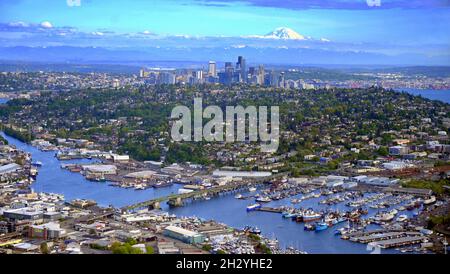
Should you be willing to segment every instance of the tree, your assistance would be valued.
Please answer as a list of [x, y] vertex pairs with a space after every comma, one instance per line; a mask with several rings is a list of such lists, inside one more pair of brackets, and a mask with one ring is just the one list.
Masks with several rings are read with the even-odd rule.
[[49, 251], [48, 246], [46, 242], [42, 242], [40, 245], [40, 252], [43, 254], [49, 254]]

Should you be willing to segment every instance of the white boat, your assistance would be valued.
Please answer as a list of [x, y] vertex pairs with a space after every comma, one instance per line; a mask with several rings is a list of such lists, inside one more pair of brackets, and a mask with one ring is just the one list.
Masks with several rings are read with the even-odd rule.
[[261, 208], [261, 204], [257, 203], [255, 204], [254, 204], [247, 206], [246, 210], [249, 211], [253, 211], [258, 209]]
[[242, 199], [243, 198], [242, 194], [238, 194], [234, 197], [237, 199]]
[[399, 212], [395, 209], [394, 209], [389, 212], [389, 213], [393, 215], [395, 215]]
[[403, 214], [403, 215], [398, 216], [396, 220], [398, 222], [403, 222], [407, 220], [408, 218], [408, 216]]
[[389, 213], [385, 213], [380, 216], [380, 221], [387, 222], [393, 220], [394, 216], [394, 215]]
[[254, 187], [250, 187], [249, 190], [249, 192], [255, 192], [257, 189]]
[[257, 202], [262, 202], [267, 203], [273, 201], [268, 197], [260, 197], [255, 200]]
[[431, 204], [436, 202], [436, 198], [435, 196], [431, 196], [430, 198], [423, 201], [424, 204], [427, 205]]

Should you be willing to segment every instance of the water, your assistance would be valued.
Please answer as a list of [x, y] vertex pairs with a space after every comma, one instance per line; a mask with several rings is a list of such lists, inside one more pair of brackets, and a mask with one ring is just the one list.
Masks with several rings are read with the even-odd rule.
[[401, 88], [403, 89], [398, 89], [398, 91], [403, 91], [409, 93], [413, 95], [420, 95], [425, 98], [427, 98], [433, 100], [438, 100], [443, 102], [450, 103], [450, 90], [437, 90], [419, 89]]
[[7, 139], [10, 145], [14, 145], [19, 149], [31, 153], [33, 161], [41, 161], [44, 165], [39, 168], [39, 172], [35, 182], [32, 184], [32, 189], [37, 192], [50, 192], [63, 194], [68, 201], [76, 198], [91, 199], [95, 200], [99, 205], [104, 206], [112, 205], [116, 207], [120, 207], [128, 205], [177, 192], [181, 185], [175, 185], [165, 188], [150, 189], [142, 190], [126, 189], [117, 187], [109, 186], [107, 182], [92, 182], [85, 179], [80, 173], [73, 173], [60, 167], [63, 163], [88, 163], [94, 161], [85, 159], [81, 160], [70, 160], [60, 161], [54, 156], [54, 152], [43, 152], [32, 146], [24, 143], [1, 132], [1, 135]]
[[[237, 228], [242, 228], [248, 225], [256, 226], [260, 228], [265, 236], [278, 239], [282, 247], [292, 246], [310, 253], [369, 253], [365, 245], [342, 240], [333, 234], [334, 230], [345, 225], [344, 223], [320, 232], [304, 231], [304, 226], [289, 219], [282, 219], [281, 214], [261, 212], [246, 212], [246, 206], [254, 202], [250, 200], [239, 200], [234, 198], [234, 194], [227, 194], [207, 200], [190, 202], [186, 206], [177, 208], [170, 208], [163, 202], [163, 209], [180, 216], [195, 216], [207, 219], [212, 219]], [[48, 192], [64, 194], [67, 200], [78, 198], [91, 199], [96, 200], [100, 205], [105, 206], [111, 205], [119, 207], [177, 192], [181, 185], [176, 185], [166, 188], [139, 190], [118, 188], [110, 186], [106, 183], [100, 183], [88, 181], [80, 173], [73, 173], [60, 167], [61, 163], [88, 163], [95, 160], [81, 160], [59, 161], [54, 156], [54, 152], [43, 152], [14, 138], [1, 133], [11, 145], [15, 145], [17, 148], [31, 153], [33, 160], [42, 162], [43, 166], [39, 168], [39, 173], [31, 188], [37, 192]], [[299, 203], [303, 207], [313, 207], [317, 209], [323, 209], [327, 207], [316, 203], [322, 198], [314, 198]], [[268, 203], [267, 206], [291, 205], [290, 200], [291, 198]], [[333, 209], [348, 210], [343, 204], [330, 207]], [[383, 253], [396, 253], [395, 250], [383, 250]], [[374, 214], [376, 210], [369, 210], [370, 214]]]

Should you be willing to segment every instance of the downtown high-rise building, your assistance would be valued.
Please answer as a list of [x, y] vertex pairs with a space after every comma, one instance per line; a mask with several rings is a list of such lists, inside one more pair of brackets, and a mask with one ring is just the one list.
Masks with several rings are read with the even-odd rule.
[[244, 57], [243, 56], [239, 56], [238, 58], [238, 62], [236, 64], [236, 68], [239, 72], [240, 77], [239, 75], [240, 81], [238, 82], [247, 82], [247, 76], [246, 65], [246, 61]]
[[216, 77], [217, 75], [217, 71], [216, 62], [212, 61], [209, 61], [208, 70], [208, 75], [211, 76]]

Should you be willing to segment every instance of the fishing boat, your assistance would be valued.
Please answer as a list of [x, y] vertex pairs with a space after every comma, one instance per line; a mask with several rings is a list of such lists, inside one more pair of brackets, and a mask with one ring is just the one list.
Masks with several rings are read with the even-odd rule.
[[328, 227], [328, 225], [324, 222], [319, 222], [317, 223], [316, 223], [315, 227], [315, 231], [322, 231], [327, 229]]
[[246, 210], [249, 211], [254, 211], [260, 208], [261, 208], [261, 204], [257, 203], [255, 204], [254, 204], [247, 206]]
[[314, 221], [319, 220], [322, 218], [322, 215], [318, 213], [310, 212], [302, 215], [303, 218], [303, 222], [310, 222]]
[[283, 212], [282, 215], [283, 218], [294, 218], [292, 217], [296, 216], [296, 214], [291, 212]]

